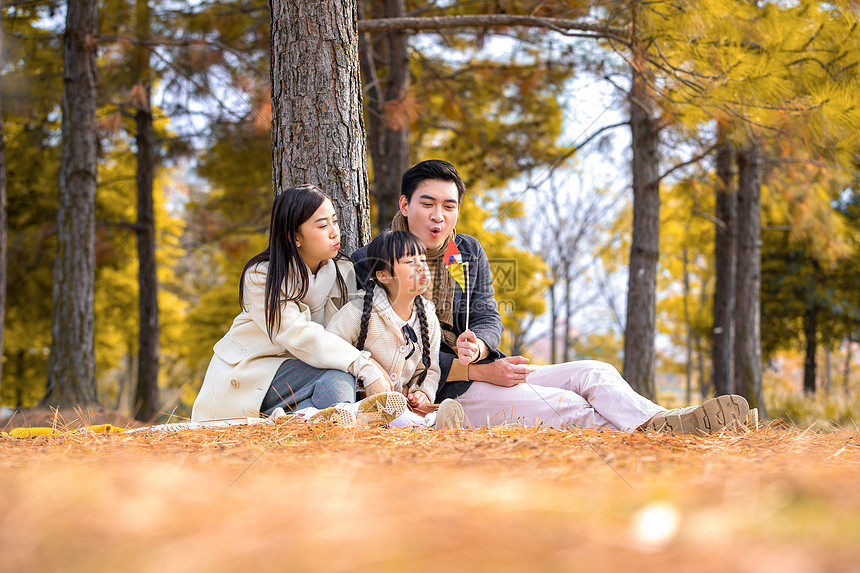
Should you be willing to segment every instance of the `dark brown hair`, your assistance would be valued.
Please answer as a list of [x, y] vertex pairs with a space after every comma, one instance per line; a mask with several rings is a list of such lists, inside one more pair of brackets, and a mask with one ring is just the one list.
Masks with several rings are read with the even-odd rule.
[[[300, 185], [287, 189], [275, 197], [271, 215], [268, 248], [251, 258], [245, 266], [241, 274], [239, 286], [240, 303], [245, 311], [244, 290], [245, 276], [249, 269], [263, 262], [268, 262], [265, 292], [265, 309], [267, 330], [270, 340], [274, 339], [274, 334], [280, 327], [280, 310], [287, 302], [301, 300], [307, 293], [309, 286], [308, 269], [300, 255], [296, 241], [296, 234], [300, 226], [310, 218], [328, 197], [319, 189], [312, 185]], [[347, 287], [335, 262], [348, 257], [339, 252], [332, 262], [335, 266], [337, 281], [342, 299], [346, 300], [348, 294]], [[286, 299], [281, 299], [281, 286], [285, 289]]]
[[411, 201], [412, 195], [423, 180], [436, 180], [450, 182], [454, 183], [458, 192], [458, 203], [462, 204], [463, 199], [465, 192], [465, 184], [453, 164], [443, 160], [435, 159], [431, 159], [418, 163], [406, 171], [402, 177], [401, 190], [401, 195], [405, 196], [407, 201]]

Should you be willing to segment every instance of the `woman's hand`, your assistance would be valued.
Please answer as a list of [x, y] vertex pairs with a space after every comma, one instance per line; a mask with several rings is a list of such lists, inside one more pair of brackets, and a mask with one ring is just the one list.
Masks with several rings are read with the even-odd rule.
[[458, 358], [461, 364], [467, 365], [477, 360], [480, 355], [480, 347], [479, 347], [476, 335], [470, 330], [465, 330], [458, 338], [456, 344], [457, 348]]
[[370, 357], [370, 361], [375, 365], [381, 376], [369, 385], [365, 385], [365, 391], [367, 396], [369, 396], [380, 393], [393, 391], [393, 388], [391, 380], [388, 374], [382, 366], [374, 359]]
[[383, 378], [379, 378], [374, 382], [364, 387], [366, 395], [368, 397], [375, 394], [392, 391], [391, 383]]

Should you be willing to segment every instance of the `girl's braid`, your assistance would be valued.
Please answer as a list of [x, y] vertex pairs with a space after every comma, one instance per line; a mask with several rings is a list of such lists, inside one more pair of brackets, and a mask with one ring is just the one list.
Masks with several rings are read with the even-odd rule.
[[415, 298], [415, 303], [419, 320], [422, 348], [422, 361], [424, 369], [416, 383], [418, 385], [422, 384], [426, 377], [431, 364], [430, 351], [429, 332], [427, 318], [422, 298], [420, 295]]
[[366, 290], [364, 295], [363, 308], [360, 323], [360, 329], [356, 347], [359, 350], [363, 350], [366, 339], [372, 304], [373, 295], [375, 286], [375, 281], [372, 279], [368, 279]]

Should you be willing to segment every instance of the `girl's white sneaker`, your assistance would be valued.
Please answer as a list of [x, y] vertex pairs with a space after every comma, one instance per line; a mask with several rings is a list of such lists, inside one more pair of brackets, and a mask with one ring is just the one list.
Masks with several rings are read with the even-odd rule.
[[337, 423], [341, 425], [356, 425], [356, 415], [348, 409], [339, 405], [335, 405], [318, 411], [310, 416], [308, 420], [312, 422], [329, 421]]
[[356, 420], [359, 425], [382, 425], [390, 423], [397, 418], [407, 410], [407, 400], [405, 396], [398, 392], [383, 392], [364, 399], [357, 403], [357, 407]]

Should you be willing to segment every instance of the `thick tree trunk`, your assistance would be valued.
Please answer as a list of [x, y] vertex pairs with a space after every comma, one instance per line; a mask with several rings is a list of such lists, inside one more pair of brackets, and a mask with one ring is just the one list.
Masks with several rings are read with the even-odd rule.
[[357, 0], [330, 2], [318, 0], [269, 0], [271, 24], [271, 47], [273, 187], [275, 195], [294, 185], [307, 183], [317, 185], [330, 196], [340, 217], [343, 251], [350, 253], [370, 240], [369, 209], [361, 85], [358, 56]]
[[[159, 411], [158, 375], [159, 371], [159, 320], [155, 230], [153, 206], [153, 182], [155, 166], [154, 150], [155, 142], [151, 109], [139, 109], [136, 114], [137, 132], [137, 158], [138, 216], [136, 228], [139, 263], [139, 307], [140, 315], [138, 377], [134, 401], [133, 414], [136, 419], [143, 421], [151, 421]], [[150, 89], [146, 89], [148, 102]]]
[[734, 391], [747, 399], [751, 407], [758, 408], [760, 418], [766, 417], [762, 380], [762, 361], [760, 324], [761, 314], [760, 296], [761, 286], [761, 211], [760, 201], [761, 191], [761, 154], [759, 145], [755, 143], [738, 152], [736, 158], [738, 169], [736, 286], [734, 364], [735, 373]]
[[635, 391], [652, 400], [656, 398], [654, 352], [656, 309], [656, 273], [659, 251], [659, 222], [660, 200], [659, 192], [658, 155], [659, 134], [655, 119], [652, 97], [648, 90], [644, 58], [635, 56], [635, 50], [631, 91], [629, 95], [632, 143], [633, 229], [630, 255], [624, 348], [624, 376]]
[[[402, 175], [409, 167], [409, 147], [408, 140], [409, 118], [408, 100], [410, 85], [410, 72], [408, 56], [408, 35], [404, 30], [372, 34], [361, 34], [361, 62], [365, 85], [368, 89], [368, 144], [373, 168], [377, 215], [377, 225], [381, 229], [388, 225], [396, 210], [400, 191]], [[374, 0], [372, 18], [399, 18], [406, 15], [405, 0]], [[380, 78], [378, 72], [381, 67], [386, 70], [386, 78]]]
[[692, 398], [692, 376], [693, 332], [690, 317], [689, 306], [690, 284], [690, 279], [688, 265], [688, 251], [685, 245], [682, 250], [683, 264], [683, 307], [686, 332], [686, 356], [685, 379], [685, 403], [690, 405]]
[[818, 309], [817, 304], [813, 301], [809, 301], [808, 305], [803, 317], [803, 326], [805, 341], [805, 351], [804, 370], [803, 389], [806, 394], [815, 394], [816, 390], [816, 375], [817, 327]]
[[[139, 341], [138, 378], [132, 412], [135, 418], [145, 422], [152, 421], [159, 411], [158, 375], [159, 371], [159, 319], [155, 229], [153, 203], [153, 186], [155, 167], [155, 139], [150, 101], [151, 90], [150, 75], [150, 50], [144, 47], [138, 50], [138, 80], [144, 96], [138, 104], [135, 118], [136, 122], [138, 215], [136, 229], [139, 264], [139, 310], [140, 318]], [[150, 16], [148, 0], [137, 0], [137, 37], [142, 40], [149, 40]]]
[[733, 370], [735, 294], [737, 215], [737, 195], [732, 182], [732, 149], [721, 133], [716, 158], [717, 186], [716, 199], [715, 264], [716, 277], [713, 308], [713, 382], [716, 395], [730, 394], [734, 392], [734, 375]]
[[[0, 119], [0, 357], [2, 357], [4, 346], [5, 320], [5, 314], [7, 283], [7, 263], [8, 259], [7, 242], [7, 203], [5, 149], [5, 138], [2, 121]], [[2, 360], [0, 360], [0, 385], [2, 385]], [[0, 14], [2, 14], [4, 2], [0, 0]], [[0, 61], [2, 61], [2, 43], [0, 43]], [[2, 106], [0, 106], [0, 117], [2, 117]]]
[[69, 0], [64, 38], [64, 85], [62, 99], [62, 141], [57, 224], [57, 254], [54, 268], [52, 341], [48, 365], [47, 389], [40, 405], [64, 407], [97, 402], [94, 351], [95, 194], [97, 179], [97, 141], [95, 119], [97, 89], [96, 76], [97, 55], [95, 38], [98, 30], [98, 2], [94, 0]]

